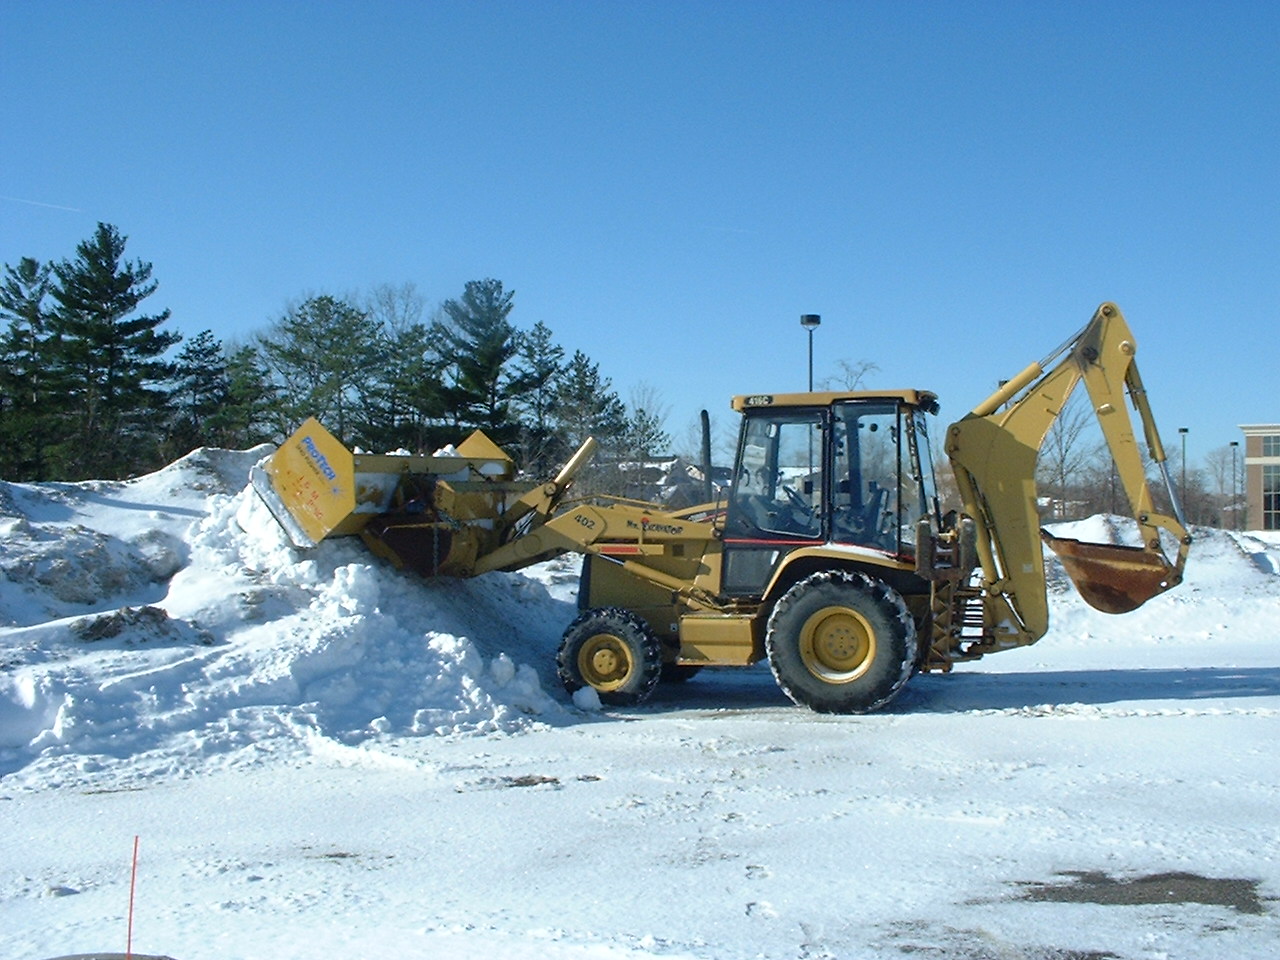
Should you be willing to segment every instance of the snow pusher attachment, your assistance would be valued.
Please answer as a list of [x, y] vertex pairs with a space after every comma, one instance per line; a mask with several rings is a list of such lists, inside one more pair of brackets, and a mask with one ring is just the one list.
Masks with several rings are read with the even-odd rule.
[[481, 431], [477, 430], [455, 448], [432, 456], [363, 454], [350, 452], [315, 419], [308, 419], [272, 456], [251, 470], [251, 484], [295, 544], [306, 549], [329, 537], [359, 535], [372, 552], [396, 565], [424, 576], [471, 576], [476, 561], [510, 538], [516, 521], [543, 519], [559, 501], [591, 451], [580, 451], [551, 483], [516, 482], [514, 461]]
[[[967, 513], [978, 525], [977, 550], [984, 583], [984, 603], [999, 608], [987, 611], [987, 622], [1003, 625], [998, 647], [1033, 642], [1047, 630], [1048, 615], [1041, 541], [1056, 551], [1083, 598], [1097, 609], [1111, 613], [1129, 612], [1181, 581], [1191, 540], [1166, 465], [1166, 458], [1135, 361], [1136, 341], [1117, 306], [1104, 302], [1081, 332], [1040, 363], [1033, 363], [949, 430], [947, 446]], [[1140, 546], [1093, 543], [1058, 537], [1040, 529], [1034, 467], [1045, 437], [1073, 390], [1083, 380], [1139, 531]], [[1126, 396], [1138, 414], [1149, 456], [1162, 474], [1173, 516], [1157, 511], [1131, 419], [1125, 409]]]

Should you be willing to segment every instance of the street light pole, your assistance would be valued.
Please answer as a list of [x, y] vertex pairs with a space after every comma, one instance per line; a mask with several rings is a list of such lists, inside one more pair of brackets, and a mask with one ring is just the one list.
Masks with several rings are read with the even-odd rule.
[[1186, 441], [1189, 428], [1185, 427], [1180, 427], [1178, 431], [1181, 436], [1181, 471], [1180, 498], [1182, 501], [1183, 509], [1187, 510], [1186, 493]]
[[821, 323], [821, 315], [813, 314], [805, 314], [800, 317], [800, 325], [808, 331], [808, 391], [813, 392], [813, 332]]
[[[813, 332], [821, 323], [820, 315], [814, 314], [805, 314], [800, 316], [800, 324], [808, 333], [808, 390], [811, 394], [813, 390]], [[808, 471], [807, 482], [812, 485], [814, 457], [814, 440], [812, 427], [810, 427], [808, 441]]]

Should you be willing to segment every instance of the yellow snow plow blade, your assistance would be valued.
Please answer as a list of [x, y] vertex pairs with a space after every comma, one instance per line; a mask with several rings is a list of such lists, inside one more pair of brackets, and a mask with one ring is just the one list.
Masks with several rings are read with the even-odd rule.
[[511, 458], [479, 429], [456, 447], [432, 456], [351, 453], [315, 419], [308, 419], [272, 456], [250, 470], [251, 485], [296, 546], [310, 548], [325, 538], [358, 534], [372, 552], [399, 567], [426, 576], [475, 576], [477, 562], [510, 540], [518, 522], [525, 533], [546, 521], [596, 447], [590, 438], [555, 478], [545, 483], [515, 480], [516, 468]]
[[311, 547], [332, 533], [355, 533], [360, 524], [352, 524], [350, 529], [340, 529], [355, 514], [356, 502], [353, 459], [350, 453], [314, 419], [308, 419], [269, 459], [251, 469], [250, 477], [253, 487], [297, 546]]
[[514, 462], [482, 432], [476, 431], [453, 452], [433, 456], [352, 454], [315, 419], [308, 419], [269, 459], [251, 470], [251, 484], [296, 545], [309, 548], [327, 537], [360, 534], [374, 518], [399, 510], [412, 513], [415, 509], [415, 495], [427, 495], [430, 487], [442, 482], [451, 484], [450, 504], [463, 520], [495, 519], [501, 510], [515, 472]]

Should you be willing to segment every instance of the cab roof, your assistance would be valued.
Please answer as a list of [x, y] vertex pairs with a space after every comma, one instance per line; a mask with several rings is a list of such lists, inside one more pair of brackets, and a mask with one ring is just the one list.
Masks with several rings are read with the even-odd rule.
[[739, 395], [732, 398], [731, 405], [735, 411], [741, 412], [751, 409], [827, 406], [841, 401], [887, 401], [900, 402], [923, 409], [927, 412], [936, 413], [938, 408], [938, 396], [930, 391], [908, 389], [902, 390], [832, 391], [792, 393]]

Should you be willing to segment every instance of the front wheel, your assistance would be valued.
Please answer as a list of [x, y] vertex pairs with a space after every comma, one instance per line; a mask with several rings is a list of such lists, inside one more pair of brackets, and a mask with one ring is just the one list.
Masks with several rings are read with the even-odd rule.
[[777, 602], [767, 624], [766, 649], [774, 676], [782, 690], [796, 703], [824, 713], [866, 713], [886, 705], [908, 680], [916, 660], [917, 642], [913, 619], [900, 595], [886, 584], [853, 571], [822, 571], [797, 582]]
[[659, 681], [662, 669], [662, 651], [660, 643], [644, 619], [622, 608], [607, 607], [587, 610], [574, 620], [563, 636], [557, 658], [558, 674], [567, 691], [571, 693], [588, 686], [596, 690], [602, 703], [618, 706], [635, 705], [647, 699]]

